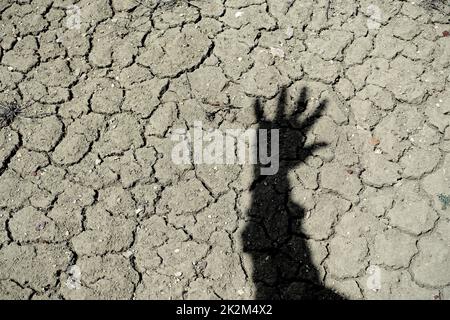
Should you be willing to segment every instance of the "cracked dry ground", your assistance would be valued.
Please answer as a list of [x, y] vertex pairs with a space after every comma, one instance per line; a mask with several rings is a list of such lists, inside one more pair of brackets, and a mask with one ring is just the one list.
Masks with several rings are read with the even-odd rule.
[[[291, 200], [307, 211], [294, 236], [303, 237], [310, 251], [310, 266], [303, 266], [301, 256], [295, 280], [311, 267], [318, 271], [317, 281], [348, 299], [401, 298], [450, 299], [450, 207], [443, 206], [442, 197], [450, 194], [450, 49], [448, 6], [432, 7], [428, 1], [256, 0], [165, 1], [159, 6], [149, 0], [15, 0], [0, 1], [0, 102], [18, 101], [27, 107], [12, 123], [0, 129], [0, 297], [27, 299], [81, 299], [85, 298], [154, 299], [249, 299], [255, 297], [256, 284], [263, 279], [269, 287], [277, 287], [277, 278], [258, 279], [252, 272], [252, 261], [243, 248], [242, 233], [248, 221], [253, 173], [250, 165], [175, 165], [171, 160], [171, 129], [189, 127], [197, 120], [211, 128], [249, 128], [257, 124], [252, 108], [256, 97], [260, 97], [268, 118], [273, 117], [280, 88], [287, 87], [288, 100], [295, 98], [303, 87], [309, 89], [309, 106], [313, 109], [321, 100], [328, 99], [328, 106], [306, 136], [306, 141], [327, 143], [290, 172]], [[80, 29], [66, 27], [68, 5], [80, 7], [81, 23]], [[380, 27], [368, 28], [372, 4], [380, 8]], [[74, 265], [80, 269], [80, 283], [76, 288], [69, 285]], [[374, 266], [380, 276], [380, 286], [375, 289], [368, 286]]]

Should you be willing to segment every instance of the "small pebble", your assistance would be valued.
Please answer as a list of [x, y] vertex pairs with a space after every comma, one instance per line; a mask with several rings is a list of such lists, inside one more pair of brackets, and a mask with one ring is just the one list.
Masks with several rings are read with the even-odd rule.
[[270, 47], [272, 48], [270, 48], [270, 52], [273, 56], [277, 57], [284, 58], [285, 54], [283, 50], [279, 48]]
[[134, 253], [130, 250], [127, 251], [122, 254], [125, 258], [130, 258], [133, 254]]
[[290, 39], [293, 35], [294, 31], [293, 27], [289, 26], [286, 31], [286, 33], [285, 33], [288, 39]]

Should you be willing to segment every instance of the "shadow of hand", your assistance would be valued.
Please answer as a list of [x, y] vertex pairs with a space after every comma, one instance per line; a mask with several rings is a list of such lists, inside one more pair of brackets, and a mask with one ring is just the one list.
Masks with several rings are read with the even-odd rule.
[[[300, 233], [292, 229], [300, 227], [298, 223], [303, 216], [304, 210], [298, 205], [290, 201], [290, 189], [288, 175], [291, 170], [304, 160], [315, 150], [322, 148], [324, 144], [319, 143], [306, 147], [304, 145], [307, 133], [326, 107], [325, 100], [310, 114], [301, 119], [307, 107], [307, 89], [303, 88], [291, 111], [287, 113], [287, 92], [284, 87], [279, 94], [275, 116], [273, 120], [264, 119], [264, 113], [259, 99], [255, 102], [254, 110], [258, 123], [258, 129], [265, 129], [269, 131], [275, 129], [279, 131], [279, 171], [273, 175], [262, 175], [260, 170], [264, 167], [259, 163], [254, 166], [254, 180], [250, 189], [252, 196], [251, 206], [248, 212], [248, 222], [242, 234], [244, 252], [250, 254], [253, 265], [252, 277], [257, 290], [256, 299], [276, 299], [280, 298], [299, 299], [338, 298], [331, 292], [322, 287], [320, 278], [311, 261], [307, 241]], [[263, 141], [270, 146], [272, 141]]]
[[[302, 162], [316, 150], [325, 147], [326, 143], [318, 143], [309, 146], [305, 146], [306, 136], [314, 123], [321, 116], [326, 108], [327, 102], [326, 100], [321, 101], [317, 108], [310, 114], [305, 117], [301, 117], [307, 108], [308, 102], [308, 89], [302, 88], [300, 93], [291, 110], [287, 111], [287, 102], [288, 94], [286, 88], [283, 87], [278, 97], [276, 112], [275, 116], [273, 120], [269, 120], [265, 118], [263, 109], [259, 99], [255, 100], [254, 109], [255, 116], [258, 122], [258, 129], [274, 130], [278, 130], [279, 134], [279, 141], [278, 150], [280, 165], [279, 171], [275, 176], [282, 176], [287, 175], [288, 171]], [[255, 169], [255, 184], [265, 179], [261, 175], [261, 169], [263, 166], [259, 163]], [[268, 141], [268, 147], [272, 141]]]

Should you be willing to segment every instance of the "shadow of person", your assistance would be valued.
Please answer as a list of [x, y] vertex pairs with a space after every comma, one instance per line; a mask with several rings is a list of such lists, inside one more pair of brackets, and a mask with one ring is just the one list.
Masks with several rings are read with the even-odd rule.
[[[313, 265], [308, 247], [308, 240], [297, 226], [303, 217], [304, 210], [290, 200], [290, 192], [291, 188], [288, 178], [289, 172], [308, 157], [312, 151], [325, 146], [321, 144], [316, 144], [308, 147], [304, 146], [306, 134], [312, 125], [326, 107], [326, 101], [321, 102], [317, 108], [300, 123], [296, 119], [303, 114], [307, 106], [307, 89], [303, 88], [294, 106], [294, 111], [287, 115], [286, 106], [287, 91], [284, 87], [279, 94], [275, 119], [271, 121], [265, 120], [259, 99], [256, 100], [254, 107], [259, 129], [278, 129], [279, 137], [279, 171], [272, 175], [261, 175], [261, 170], [264, 166], [259, 163], [254, 166], [254, 179], [250, 189], [252, 196], [251, 208], [248, 213], [248, 221], [243, 231], [242, 236], [244, 252], [250, 255], [253, 267], [253, 279], [256, 289], [255, 299], [344, 299], [322, 285], [319, 273]], [[267, 146], [272, 145], [269, 136]]]

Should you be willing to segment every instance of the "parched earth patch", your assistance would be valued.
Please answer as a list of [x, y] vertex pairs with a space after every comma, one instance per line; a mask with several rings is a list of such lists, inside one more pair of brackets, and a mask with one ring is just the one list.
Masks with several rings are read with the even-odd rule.
[[[356, 299], [450, 299], [450, 42], [449, 7], [439, 1], [367, 1], [185, 0], [69, 1], [51, 0], [0, 1], [0, 299], [229, 299], [326, 297]], [[243, 132], [249, 129], [280, 128], [280, 164], [275, 176], [260, 177], [255, 165], [236, 161], [174, 162], [175, 144], [196, 159], [194, 141], [174, 140], [174, 135], [193, 132], [199, 122], [208, 135], [201, 150], [219, 157], [212, 142], [223, 132]]]

